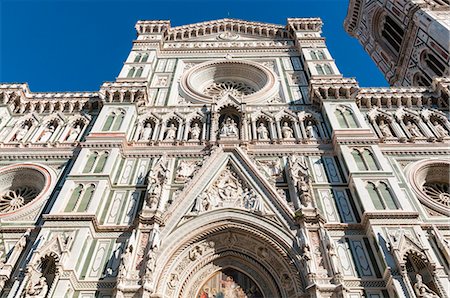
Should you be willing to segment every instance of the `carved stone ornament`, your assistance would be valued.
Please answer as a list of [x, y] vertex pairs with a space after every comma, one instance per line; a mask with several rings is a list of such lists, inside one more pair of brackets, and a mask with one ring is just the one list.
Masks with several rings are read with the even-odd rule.
[[50, 183], [50, 174], [44, 169], [34, 165], [15, 165], [0, 170], [0, 215], [5, 214], [12, 213], [20, 209], [42, 195], [46, 190]]
[[208, 189], [204, 191], [197, 197], [191, 210], [194, 212], [199, 213], [219, 208], [243, 208], [258, 213], [264, 213], [264, 205], [262, 197], [258, 192], [248, 186], [246, 182], [242, 181], [232, 169], [229, 165], [228, 167], [223, 170], [219, 176]]
[[200, 166], [200, 162], [197, 160], [180, 160], [177, 167], [175, 181], [179, 183], [182, 183], [187, 181], [193, 177], [194, 173], [198, 170]]
[[181, 96], [195, 103], [210, 103], [226, 95], [232, 95], [242, 99], [242, 101], [247, 103], [262, 102], [274, 96], [278, 91], [278, 83], [274, 72], [261, 64], [249, 61], [241, 61], [229, 59], [212, 61], [199, 64], [187, 70], [182, 77], [180, 82], [181, 86]]

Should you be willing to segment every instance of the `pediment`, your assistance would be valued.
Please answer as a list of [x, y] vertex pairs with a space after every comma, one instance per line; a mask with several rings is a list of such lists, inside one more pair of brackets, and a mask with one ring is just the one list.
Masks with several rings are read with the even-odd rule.
[[254, 164], [241, 149], [234, 149], [233, 153], [220, 151], [215, 157], [211, 157], [196, 174], [182, 192], [176, 197], [181, 198], [167, 210], [165, 221], [169, 229], [177, 227], [194, 218], [208, 217], [209, 213], [224, 211], [251, 213], [256, 217], [269, 218], [271, 221], [287, 228], [293, 224], [293, 214], [287, 203], [277, 192], [264, 173], [260, 172]]

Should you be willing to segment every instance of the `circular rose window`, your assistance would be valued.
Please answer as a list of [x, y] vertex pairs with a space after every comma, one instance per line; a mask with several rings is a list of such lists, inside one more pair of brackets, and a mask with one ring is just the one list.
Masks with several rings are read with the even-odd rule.
[[440, 160], [428, 160], [417, 163], [411, 171], [410, 174], [410, 179], [414, 189], [418, 195], [419, 200], [425, 205], [436, 211], [446, 215], [450, 215], [450, 196], [449, 185], [450, 165], [450, 161]]
[[41, 195], [49, 184], [50, 174], [43, 169], [34, 165], [16, 165], [0, 169], [0, 215], [15, 212], [31, 202]]
[[264, 66], [254, 62], [247, 61], [225, 60], [218, 60], [220, 61], [205, 62], [189, 69], [183, 76], [181, 82], [181, 91], [185, 97], [196, 103], [210, 103], [223, 97], [229, 95], [248, 103], [255, 102], [261, 102], [274, 96], [278, 90], [277, 81], [273, 72]]

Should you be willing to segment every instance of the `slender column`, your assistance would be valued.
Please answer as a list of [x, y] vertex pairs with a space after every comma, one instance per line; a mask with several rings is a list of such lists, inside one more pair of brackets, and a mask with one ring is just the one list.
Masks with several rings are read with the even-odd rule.
[[153, 133], [151, 137], [152, 142], [153, 141], [157, 140], [158, 132], [158, 131], [160, 128], [159, 121], [156, 121], [155, 124]]
[[294, 121], [293, 124], [294, 135], [297, 141], [300, 141], [302, 137], [300, 130], [300, 127], [298, 121]]
[[256, 125], [256, 121], [254, 120], [253, 119], [251, 123], [252, 131], [252, 138], [250, 139], [254, 140], [257, 140]]
[[206, 140], [206, 132], [207, 128], [206, 121], [203, 121], [202, 125], [202, 129], [201, 140], [204, 141]]
[[269, 124], [270, 136], [270, 138], [273, 142], [273, 140], [277, 139], [276, 136], [275, 130], [275, 126], [272, 120], [271, 120]]
[[161, 128], [159, 133], [159, 137], [158, 140], [161, 141], [163, 140], [165, 131], [167, 126], [167, 121], [163, 121], [161, 124]]
[[278, 137], [278, 140], [282, 141], [281, 140], [283, 139], [282, 136], [280, 124], [280, 120], [279, 119], [275, 121], [276, 129]]
[[190, 125], [189, 126], [190, 122], [189, 121], [185, 121], [184, 124], [185, 128], [184, 129], [183, 137], [183, 141], [187, 141], [188, 140], [188, 136]]

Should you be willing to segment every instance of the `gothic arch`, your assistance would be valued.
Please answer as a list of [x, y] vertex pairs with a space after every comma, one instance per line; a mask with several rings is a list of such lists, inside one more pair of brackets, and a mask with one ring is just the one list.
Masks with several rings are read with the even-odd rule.
[[302, 293], [303, 286], [300, 275], [301, 268], [295, 252], [292, 248], [292, 242], [295, 242], [295, 237], [264, 219], [259, 219], [250, 224], [246, 215], [239, 211], [222, 209], [216, 212], [211, 212], [208, 218], [199, 217], [186, 223], [183, 230], [196, 231], [187, 235], [179, 229], [164, 238], [159, 268], [155, 273], [159, 273], [155, 286], [156, 293], [165, 293], [165, 297], [194, 297], [202, 283], [206, 281], [208, 276], [222, 269], [233, 268], [247, 275], [258, 283], [265, 297], [290, 297], [295, 293]]

